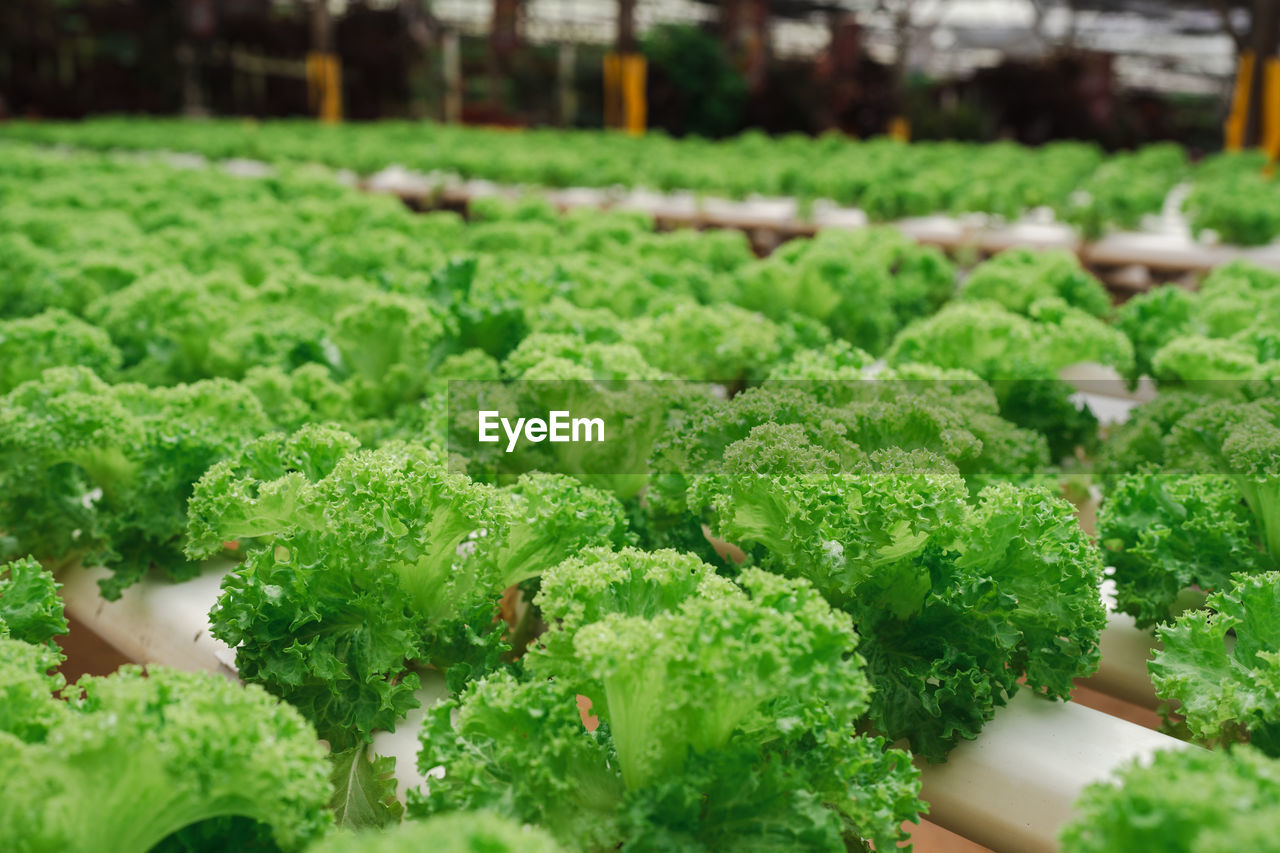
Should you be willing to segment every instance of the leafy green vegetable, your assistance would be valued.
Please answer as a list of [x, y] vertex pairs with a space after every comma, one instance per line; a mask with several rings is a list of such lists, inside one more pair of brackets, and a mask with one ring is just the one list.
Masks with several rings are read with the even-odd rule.
[[784, 321], [791, 312], [821, 321], [835, 336], [876, 354], [883, 351], [903, 324], [937, 309], [954, 290], [954, 270], [937, 251], [914, 246], [902, 237], [881, 231], [847, 232], [826, 229], [813, 239], [785, 246], [741, 276], [733, 293], [725, 295], [738, 304], [761, 311], [775, 320]]
[[0, 525], [16, 543], [16, 552], [62, 561], [105, 565], [115, 573], [102, 582], [103, 594], [113, 598], [155, 565], [176, 579], [190, 577], [199, 569], [181, 554], [180, 538], [186, 522], [186, 502], [193, 484], [210, 465], [238, 451], [243, 444], [269, 427], [258, 400], [240, 385], [223, 379], [157, 389], [134, 384], [108, 385], [85, 368], [50, 368], [40, 379], [25, 383], [0, 399]]
[[39, 378], [44, 370], [51, 367], [70, 366], [84, 367], [109, 378], [121, 366], [122, 356], [104, 330], [86, 323], [60, 309], [52, 309], [33, 317], [0, 321], [0, 394], [6, 393], [25, 381]]
[[[1103, 159], [1091, 146], [930, 145], [748, 136], [723, 143], [533, 132], [512, 149], [506, 135], [404, 123], [301, 134], [306, 125], [174, 125], [166, 143], [274, 159], [267, 176], [232, 180], [216, 168], [171, 169], [158, 159], [0, 145], [0, 350], [13, 356], [0, 371], [0, 554], [30, 556], [0, 571], [1, 646], [0, 753], [44, 768], [9, 772], [0, 819], [40, 850], [83, 847], [60, 816], [84, 814], [110, 849], [133, 849], [116, 827], [131, 826], [166, 853], [303, 846], [329, 824], [384, 827], [384, 834], [334, 836], [333, 844], [548, 846], [552, 842], [483, 817], [459, 816], [425, 843], [399, 820], [387, 761], [369, 759], [371, 731], [400, 724], [424, 669], [442, 670], [455, 698], [431, 714], [422, 759], [431, 779], [416, 812], [484, 809], [543, 826], [568, 849], [890, 849], [918, 808], [916, 771], [880, 737], [908, 737], [930, 759], [974, 733], [1020, 682], [1059, 698], [1096, 658], [1099, 564], [1066, 503], [1035, 484], [1053, 460], [1091, 446], [1095, 426], [1056, 379], [1061, 366], [1091, 358], [1134, 376], [1138, 358], [1175, 364], [1175, 338], [1198, 336], [1249, 356], [1259, 369], [1230, 401], [1265, 396], [1267, 372], [1280, 356], [1271, 278], [1246, 266], [1211, 276], [1186, 313], [1132, 352], [1095, 283], [1065, 256], [1010, 253], [978, 269], [958, 298], [952, 263], [893, 230], [826, 231], [757, 260], [741, 231], [657, 231], [650, 217], [588, 210], [562, 216], [541, 198], [477, 203], [471, 225], [454, 214], [412, 214], [393, 198], [354, 192], [294, 157], [376, 170], [388, 155], [533, 184], [650, 182], [655, 187], [833, 196], [880, 216], [978, 209], [1006, 217], [1063, 200]], [[63, 627], [54, 584], [36, 564], [108, 563], [112, 595], [153, 567], [183, 579], [214, 555], [234, 558], [213, 618], [215, 634], [236, 647], [240, 676], [297, 705], [164, 672], [87, 682], [85, 698], [62, 702], [50, 638]], [[1151, 545], [1178, 545], [1177, 583], [1210, 583], [1213, 554], [1266, 539], [1268, 432], [1225, 413], [1182, 425], [1193, 405], [1143, 413], [1113, 454], [1206, 472], [1231, 464], [1221, 487], [1175, 498], [1207, 516]], [[605, 418], [621, 441], [577, 445], [543, 442], [509, 455], [460, 444], [479, 407], [536, 417], [558, 408]], [[3, 134], [65, 135], [79, 146], [107, 146], [162, 126], [90, 122], [75, 130], [6, 124]], [[1126, 214], [1146, 207], [1156, 178], [1107, 199]], [[325, 765], [307, 718], [336, 752]], [[1163, 530], [1122, 518], [1137, 539]], [[599, 727], [585, 727], [578, 702], [590, 702]]]
[[1158, 696], [1180, 702], [1178, 711], [1195, 740], [1212, 745], [1246, 739], [1269, 756], [1280, 756], [1280, 589], [1280, 573], [1268, 572], [1254, 575], [1236, 574], [1229, 585], [1208, 597], [1204, 610], [1190, 611], [1156, 630], [1161, 645], [1148, 665]]
[[412, 821], [384, 830], [353, 833], [335, 832], [310, 849], [308, 853], [420, 853], [426, 849], [440, 853], [558, 853], [561, 848], [543, 831], [491, 813], [460, 813], [436, 816], [424, 821]]
[[1129, 764], [1115, 783], [1098, 783], [1086, 789], [1075, 807], [1076, 815], [1060, 834], [1064, 853], [1126, 853], [1133, 850], [1156, 849], [1173, 853], [1229, 853], [1242, 850], [1274, 850], [1275, 841], [1275, 816], [1280, 805], [1280, 763], [1244, 747], [1221, 753], [1192, 748], [1159, 751], [1148, 764], [1136, 761]]
[[352, 397], [357, 406], [372, 414], [378, 414], [421, 396], [425, 388], [424, 381], [432, 369], [444, 359], [446, 348], [446, 326], [436, 309], [428, 303], [395, 294], [370, 294], [366, 299], [339, 312], [333, 319], [332, 338], [339, 354], [337, 368], [350, 378]]
[[683, 379], [698, 381], [714, 381], [730, 384], [736, 381], [761, 378], [773, 363], [794, 346], [794, 337], [790, 329], [773, 323], [760, 314], [729, 304], [700, 305], [692, 301], [673, 301], [653, 307], [653, 312], [621, 323], [618, 330], [621, 340], [636, 347], [644, 360], [664, 372]]
[[320, 422], [350, 422], [352, 417], [351, 391], [334, 381], [328, 368], [316, 363], [307, 363], [289, 372], [274, 366], [254, 366], [247, 371], [241, 383], [257, 397], [271, 423], [284, 430], [294, 431], [308, 424]]
[[886, 357], [891, 363], [925, 362], [943, 367], [968, 369], [989, 380], [1014, 378], [1026, 371], [1036, 377], [1038, 367], [1054, 371], [1075, 363], [1093, 361], [1126, 370], [1133, 361], [1133, 350], [1124, 336], [1092, 316], [1054, 297], [1032, 302], [1025, 316], [1008, 311], [997, 303], [987, 301], [955, 302], [930, 318], [911, 325], [900, 334]]
[[[508, 472], [540, 469], [569, 474], [587, 484], [613, 492], [622, 500], [635, 498], [646, 485], [650, 452], [676, 411], [708, 393], [705, 388], [672, 379], [669, 375], [650, 366], [633, 346], [622, 343], [585, 342], [569, 335], [536, 333], [524, 339], [503, 364], [504, 373], [514, 382], [506, 403], [510, 411], [543, 413], [558, 410], [577, 415], [586, 412], [610, 425], [602, 442], [545, 443], [502, 462]], [[458, 446], [474, 447], [475, 420], [467, 421]], [[491, 384], [483, 384], [480, 390], [487, 394], [497, 393]]]
[[586, 486], [566, 475], [535, 472], [523, 475], [511, 486], [502, 489], [502, 495], [508, 503], [511, 524], [504, 536], [486, 534], [476, 543], [475, 559], [492, 564], [498, 588], [504, 589], [538, 576], [581, 548], [606, 544], [623, 545], [628, 538], [622, 505], [612, 495]]
[[[429, 646], [452, 636], [473, 620], [476, 631], [486, 627], [500, 590], [470, 571], [454, 571], [460, 544], [482, 527], [501, 537], [509, 523], [493, 491], [449, 472], [439, 452], [407, 445], [391, 445], [378, 451], [359, 451], [343, 457], [304, 497], [309, 513], [274, 516], [277, 528], [254, 530], [263, 541], [249, 553], [243, 565], [224, 579], [223, 594], [211, 615], [213, 634], [237, 649], [236, 659], [241, 678], [264, 685], [302, 710], [337, 751], [347, 749], [366, 738], [374, 728], [393, 729], [397, 718], [414, 705], [418, 676], [407, 669], [407, 661], [429, 660]], [[270, 492], [287, 494], [287, 487], [271, 485]]]
[[214, 634], [236, 648], [240, 677], [262, 684], [301, 709], [338, 751], [365, 741], [374, 728], [389, 729], [416, 701], [412, 696], [419, 683], [413, 664], [447, 668], [455, 684], [494, 666], [503, 646], [495, 621], [498, 597], [507, 586], [540, 573], [580, 547], [622, 540], [623, 509], [615, 499], [559, 475], [533, 474], [502, 491], [450, 471], [441, 450], [394, 442], [376, 450], [357, 450], [351, 437], [327, 428], [307, 428], [288, 439], [266, 437], [203, 477], [193, 494], [189, 549], [203, 555], [235, 537], [252, 537], [244, 563], [224, 579], [221, 599], [211, 615]]
[[330, 807], [338, 827], [350, 829], [381, 827], [397, 823], [403, 815], [403, 807], [396, 796], [395, 759], [389, 756], [374, 756], [367, 745], [363, 744], [330, 756], [333, 791]]
[[227, 542], [275, 534], [304, 522], [303, 518], [319, 508], [312, 502], [314, 484], [331, 473], [341, 460], [361, 446], [357, 439], [335, 428], [324, 426], [308, 426], [291, 435], [273, 433], [250, 442], [234, 458], [224, 460], [210, 467], [195, 486], [188, 507], [186, 553], [193, 559], [207, 558], [219, 552]]
[[1256, 350], [1247, 344], [1232, 338], [1212, 338], [1200, 336], [1184, 336], [1176, 339], [1162, 347], [1152, 359], [1151, 368], [1155, 378], [1162, 383], [1181, 384], [1192, 389], [1225, 395], [1233, 393], [1238, 387], [1253, 380], [1268, 378], [1270, 371], [1259, 359]]
[[1111, 299], [1102, 284], [1081, 266], [1076, 256], [1064, 250], [1039, 251], [1015, 248], [1003, 251], [975, 267], [965, 279], [960, 294], [964, 300], [991, 300], [1018, 314], [1029, 314], [1034, 303], [1047, 298], [1059, 298], [1071, 306], [1098, 317], [1107, 317], [1112, 311]]
[[1274, 176], [1262, 174], [1265, 161], [1260, 152], [1223, 153], [1207, 158], [1200, 166], [1193, 190], [1183, 204], [1197, 237], [1207, 231], [1214, 231], [1222, 241], [1242, 245], [1262, 245], [1273, 239], [1280, 229], [1280, 194], [1276, 193]]
[[722, 465], [691, 483], [690, 506], [711, 508], [714, 535], [744, 547], [764, 568], [809, 579], [832, 603], [853, 615], [876, 689], [871, 705], [870, 722], [892, 739], [907, 737], [914, 751], [939, 761], [959, 738], [972, 738], [1013, 690], [1019, 677], [1043, 695], [1066, 699], [1074, 679], [1096, 666], [1098, 637], [1105, 617], [1096, 592], [1102, 573], [1100, 558], [1076, 523], [1071, 506], [1043, 489], [1000, 484], [982, 491], [978, 507], [969, 507], [967, 486], [953, 465], [927, 451], [881, 450], [845, 468], [836, 455], [808, 442], [801, 429], [764, 424], [725, 450]]
[[1118, 609], [1134, 616], [1139, 627], [1147, 627], [1176, 615], [1173, 609], [1182, 591], [1195, 588], [1208, 592], [1222, 589], [1234, 572], [1259, 572], [1272, 563], [1259, 548], [1256, 525], [1232, 480], [1220, 474], [1175, 474], [1148, 469], [1122, 476], [1108, 492], [1098, 515], [1098, 537], [1115, 572]]
[[1109, 227], [1138, 228], [1144, 215], [1160, 213], [1173, 187], [1186, 177], [1189, 170], [1186, 153], [1181, 146], [1171, 143], [1155, 143], [1131, 152], [1118, 152], [1111, 155], [1071, 193], [1065, 206], [1060, 212], [1066, 220], [1080, 228], [1087, 239], [1094, 239], [1102, 235]]
[[703, 540], [699, 527], [705, 519], [686, 497], [695, 472], [713, 470], [728, 447], [763, 425], [796, 425], [808, 442], [832, 453], [840, 466], [857, 461], [872, 451], [894, 447], [932, 451], [955, 464], [977, 489], [987, 478], [1033, 476], [1047, 468], [1048, 456], [1044, 440], [1032, 431], [1018, 429], [999, 417], [992, 389], [971, 373], [911, 365], [872, 376], [848, 365], [861, 357], [842, 352], [838, 346], [832, 351], [801, 354], [785, 370], [798, 378], [771, 379], [764, 387], [751, 388], [727, 401], [708, 399], [684, 409], [682, 417], [655, 443], [651, 460], [642, 534], [650, 543], [696, 549]]
[[1133, 342], [1137, 358], [1132, 378], [1148, 373], [1166, 383], [1198, 384], [1203, 391], [1226, 393], [1214, 385], [1276, 377], [1280, 353], [1273, 344], [1274, 328], [1280, 316], [1280, 275], [1244, 261], [1234, 261], [1213, 269], [1194, 292], [1170, 284], [1136, 296], [1118, 310], [1117, 324]]
[[6, 717], [0, 733], [6, 744], [0, 763], [0, 839], [9, 851], [106, 849], [144, 853], [170, 834], [190, 824], [213, 817], [243, 815], [270, 825], [275, 840], [285, 850], [300, 849], [323, 832], [332, 820], [324, 808], [330, 796], [323, 749], [300, 714], [255, 687], [241, 688], [216, 675], [183, 673], [159, 667], [126, 667], [106, 678], [86, 677], [73, 687], [63, 688], [60, 677], [41, 674], [51, 661], [38, 659], [28, 650], [42, 650], [11, 639], [0, 639], [0, 683], [8, 693], [24, 684], [25, 726]]
[[[861, 839], [892, 847], [900, 837], [899, 823], [918, 811], [915, 774], [903, 754], [886, 749], [882, 741], [853, 735], [869, 695], [849, 618], [831, 609], [808, 584], [748, 569], [734, 585], [695, 558], [673, 552], [607, 551], [596, 548], [549, 571], [536, 601], [552, 626], [541, 647], [525, 656], [526, 681], [499, 675], [476, 683], [455, 700], [430, 710], [418, 764], [425, 773], [440, 765], [444, 772], [410, 806], [418, 815], [458, 809], [494, 809], [545, 827], [570, 849], [644, 848], [725, 849], [747, 844], [830, 851]], [[601, 726], [590, 732], [580, 718], [574, 695], [590, 696]]]
[[918, 363], [970, 370], [992, 383], [999, 397], [1001, 415], [1021, 426], [1036, 429], [1047, 436], [1054, 460], [1071, 454], [1077, 446], [1090, 446], [1095, 440], [1096, 422], [1089, 411], [1070, 399], [1071, 389], [1057, 378], [1060, 369], [1076, 363], [1095, 362], [1114, 367], [1123, 374], [1132, 371], [1134, 350], [1123, 334], [1089, 314], [1055, 297], [1033, 301], [1024, 317], [990, 301], [960, 301], [949, 305], [933, 316], [910, 325], [899, 334], [885, 357], [891, 365]]
[[1217, 401], [1214, 397], [1175, 388], [1164, 390], [1154, 398], [1135, 407], [1124, 423], [1113, 426], [1095, 461], [1095, 469], [1104, 485], [1111, 487], [1120, 476], [1137, 473], [1147, 467], [1156, 468], [1183, 462], [1182, 453], [1176, 448], [1168, 447], [1167, 437], [1182, 420], [1200, 409]]
[[255, 687], [241, 688], [216, 675], [183, 673], [160, 667], [126, 667], [106, 678], [86, 677], [70, 688], [54, 669], [62, 658], [51, 638], [67, 629], [53, 578], [30, 559], [9, 564], [0, 583], [0, 775], [0, 842], [7, 851], [104, 850], [146, 852], [171, 834], [191, 824], [217, 817], [242, 816], [270, 825], [272, 838], [285, 850], [299, 849], [324, 832], [331, 820], [324, 807], [330, 795], [323, 749], [298, 713]]
[[1134, 615], [1141, 626], [1153, 624], [1175, 616], [1181, 592], [1188, 590], [1223, 591], [1233, 573], [1253, 574], [1276, 567], [1280, 496], [1275, 465], [1280, 410], [1269, 396], [1248, 403], [1244, 398], [1169, 391], [1135, 410], [1133, 419], [1114, 434], [1099, 465], [1108, 487], [1098, 518], [1100, 540], [1116, 570], [1117, 596], [1121, 609]]
[[[424, 172], [439, 171], [527, 186], [645, 187], [741, 198], [753, 193], [831, 199], [861, 208], [877, 221], [942, 212], [980, 211], [1011, 219], [1032, 208], [1051, 206], [1094, 233], [1106, 225], [1133, 226], [1142, 214], [1158, 211], [1169, 189], [1186, 174], [1185, 154], [1176, 146], [1151, 146], [1135, 154], [1104, 155], [1092, 144], [1057, 142], [1032, 148], [1006, 143], [923, 142], [906, 145], [884, 138], [856, 141], [840, 135], [769, 137], [755, 130], [717, 142], [691, 137], [676, 140], [655, 132], [634, 139], [601, 132], [540, 129], [517, 135], [482, 128], [412, 122], [357, 123], [316, 133], [307, 125], [288, 121], [256, 123], [250, 130], [240, 121], [210, 121], [198, 129], [174, 120], [100, 118], [73, 124], [9, 122], [3, 133], [9, 139], [73, 144], [83, 148], [161, 148], [202, 153], [214, 157], [252, 157], [270, 160], [282, 169], [292, 163], [321, 163], [369, 174], [395, 163]], [[508, 206], [487, 201], [481, 215], [500, 225], [507, 221], [547, 229], [551, 224], [546, 206], [525, 199]], [[694, 112], [724, 132], [724, 116], [695, 108]], [[1223, 180], [1211, 174], [1202, 181], [1214, 188]]]
[[56, 647], [54, 638], [67, 632], [68, 627], [57, 591], [60, 587], [51, 574], [32, 558], [28, 557], [0, 565], [0, 634], [28, 643]]
[[1169, 442], [1187, 454], [1188, 465], [1203, 464], [1205, 470], [1227, 475], [1236, 486], [1257, 522], [1264, 546], [1273, 559], [1280, 559], [1280, 402], [1272, 397], [1245, 404], [1228, 401], [1220, 401], [1204, 407], [1182, 419], [1173, 429]]
[[1135, 354], [1135, 364], [1129, 378], [1135, 381], [1140, 376], [1153, 374], [1152, 358], [1165, 344], [1197, 328], [1198, 297], [1195, 293], [1178, 286], [1161, 286], [1137, 294], [1117, 309], [1116, 325], [1133, 343]]

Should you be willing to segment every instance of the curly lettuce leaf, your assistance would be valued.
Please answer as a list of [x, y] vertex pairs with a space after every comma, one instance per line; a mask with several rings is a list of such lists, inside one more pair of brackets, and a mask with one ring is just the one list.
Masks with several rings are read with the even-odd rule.
[[420, 853], [425, 850], [441, 853], [559, 853], [561, 849], [550, 836], [541, 830], [489, 812], [460, 812], [433, 817], [422, 821], [412, 821], [382, 830], [355, 832], [335, 832], [310, 849], [308, 853]]
[[1085, 790], [1076, 804], [1075, 815], [1060, 835], [1063, 853], [1126, 853], [1136, 850], [1160, 850], [1169, 853], [1233, 853], [1240, 850], [1273, 850], [1280, 802], [1280, 763], [1248, 748], [1212, 752], [1193, 748], [1160, 751], [1148, 762], [1130, 762], [1115, 781], [1096, 783]]
[[1174, 622], [1156, 629], [1162, 646], [1147, 665], [1158, 696], [1179, 702], [1178, 713], [1196, 740], [1212, 745], [1247, 740], [1270, 756], [1280, 756], [1280, 573], [1268, 572], [1254, 575], [1235, 575], [1230, 586], [1208, 597], [1204, 609], [1185, 613]]
[[[545, 827], [570, 849], [677, 847], [683, 849], [828, 849], [871, 841], [882, 849], [900, 841], [899, 824], [919, 810], [915, 773], [904, 754], [886, 748], [882, 740], [855, 736], [855, 720], [866, 708], [868, 691], [849, 618], [830, 607], [810, 585], [749, 568], [734, 585], [689, 554], [626, 550], [613, 554], [600, 549], [549, 571], [538, 599], [552, 628], [524, 660], [526, 682], [507, 675], [476, 683], [449, 706], [431, 711], [418, 767], [432, 777], [426, 794], [415, 795], [410, 811], [422, 815], [453, 809], [492, 808]], [[584, 726], [577, 701], [588, 696], [599, 727]]]
[[[269, 825], [274, 841], [284, 850], [299, 850], [323, 834], [333, 821], [326, 808], [331, 795], [324, 749], [299, 713], [256, 687], [242, 687], [215, 675], [129, 666], [106, 678], [85, 678], [56, 697], [57, 681], [47, 678], [43, 695], [26, 694], [38, 713], [26, 716], [16, 728], [6, 718], [0, 736], [6, 743], [0, 765], [0, 844], [12, 851], [98, 850], [145, 853], [171, 834], [187, 826], [214, 818], [241, 816]], [[0, 684], [7, 693], [32, 675], [10, 654], [15, 645], [44, 654], [46, 649], [0, 639]], [[48, 661], [27, 662], [39, 668]]]
[[1122, 476], [1107, 493], [1098, 514], [1098, 539], [1115, 571], [1118, 610], [1133, 615], [1140, 628], [1170, 619], [1180, 594], [1191, 587], [1210, 592], [1224, 588], [1233, 572], [1259, 572], [1271, 563], [1258, 546], [1258, 529], [1232, 480], [1220, 474], [1168, 474], [1154, 468]]
[[397, 824], [403, 815], [403, 806], [396, 796], [395, 761], [393, 757], [372, 755], [368, 746], [363, 744], [330, 756], [331, 771], [330, 775], [333, 791], [330, 808], [334, 815], [336, 826], [345, 829], [363, 829]]
[[53, 575], [33, 558], [27, 557], [0, 565], [0, 631], [6, 632], [9, 637], [28, 643], [55, 647], [55, 638], [67, 632], [68, 626], [58, 592], [61, 585], [54, 580]]

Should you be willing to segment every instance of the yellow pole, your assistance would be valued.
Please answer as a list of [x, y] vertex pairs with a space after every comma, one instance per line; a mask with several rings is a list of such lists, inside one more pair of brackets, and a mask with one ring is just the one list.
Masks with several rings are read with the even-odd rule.
[[337, 53], [313, 52], [307, 54], [305, 65], [309, 107], [317, 112], [320, 121], [331, 124], [340, 122], [342, 118], [342, 93], [340, 60]]
[[1224, 124], [1224, 148], [1229, 151], [1240, 151], [1243, 146], [1248, 119], [1248, 115], [1255, 60], [1254, 52], [1246, 50], [1240, 54], [1231, 110]]
[[1263, 98], [1263, 146], [1267, 156], [1266, 174], [1271, 175], [1275, 173], [1277, 160], [1280, 160], [1280, 57], [1267, 57], [1265, 66]]
[[647, 125], [647, 110], [646, 87], [647, 63], [646, 58], [641, 54], [629, 54], [623, 57], [623, 106], [625, 129], [631, 135], [643, 135]]
[[905, 116], [895, 116], [890, 121], [888, 127], [888, 134], [890, 138], [902, 142], [910, 142], [910, 122]]
[[341, 65], [339, 56], [334, 52], [327, 55], [324, 96], [321, 101], [320, 118], [322, 122], [332, 124], [341, 122], [343, 110]]
[[605, 128], [615, 128], [621, 126], [621, 80], [620, 57], [617, 53], [609, 52], [603, 58], [604, 119]]

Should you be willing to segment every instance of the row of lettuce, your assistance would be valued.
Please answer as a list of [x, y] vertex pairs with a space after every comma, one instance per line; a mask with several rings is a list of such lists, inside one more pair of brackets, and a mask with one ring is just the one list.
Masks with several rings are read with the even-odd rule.
[[102, 118], [76, 124], [10, 123], [0, 128], [3, 137], [31, 142], [64, 143], [82, 147], [191, 152], [219, 159], [248, 158], [275, 163], [318, 163], [367, 175], [393, 166], [521, 185], [552, 187], [633, 187], [743, 198], [754, 194], [831, 200], [863, 209], [876, 222], [930, 214], [980, 212], [1013, 221], [1032, 209], [1045, 207], [1092, 239], [1112, 229], [1139, 229], [1145, 216], [1160, 214], [1176, 185], [1192, 185], [1183, 207], [1196, 234], [1211, 229], [1225, 242], [1246, 245], [1268, 243], [1280, 234], [1280, 194], [1264, 171], [1265, 157], [1259, 152], [1219, 154], [1192, 165], [1182, 147], [1166, 142], [1131, 152], [1105, 154], [1089, 143], [1063, 142], [1032, 149], [1008, 143], [929, 142], [906, 145], [886, 139], [856, 141], [840, 135], [770, 137], [757, 132], [722, 141], [670, 138], [655, 132], [639, 138], [607, 133], [542, 129], [518, 132], [414, 122], [391, 122], [323, 128], [305, 121], [188, 121], [147, 118]]
[[[1218, 270], [1197, 293], [1162, 288], [1114, 310], [1103, 288], [1066, 255], [1008, 252], [970, 271], [959, 291], [950, 261], [891, 232], [827, 233], [757, 260], [736, 232], [656, 232], [643, 219], [618, 213], [560, 216], [539, 201], [481, 204], [472, 223], [342, 189], [325, 175], [285, 170], [259, 179], [13, 146], [0, 168], [0, 549], [54, 566], [107, 565], [109, 598], [150, 572], [191, 578], [207, 559], [234, 560], [211, 618], [215, 635], [232, 645], [248, 690], [178, 673], [129, 671], [67, 687], [51, 674], [61, 617], [48, 575], [29, 561], [10, 564], [0, 603], [7, 630], [4, 690], [22, 703], [0, 729], [11, 744], [4, 786], [13, 849], [147, 850], [158, 843], [226, 849], [231, 837], [299, 849], [340, 827], [394, 826], [402, 814], [385, 761], [369, 761], [370, 735], [402, 721], [428, 672], [443, 672], [453, 695], [428, 713], [418, 765], [431, 781], [407, 803], [415, 827], [322, 842], [392, 849], [429, 825], [534, 849], [890, 848], [923, 806], [908, 750], [935, 762], [979, 730], [1021, 685], [1060, 700], [1097, 664], [1103, 558], [1057, 490], [1057, 473], [1095, 464], [1106, 490], [1099, 530], [1126, 609], [1166, 628], [1153, 672], [1192, 737], [1213, 744], [1245, 739], [1270, 752], [1277, 682], [1254, 677], [1277, 653], [1274, 567], [1280, 410], [1268, 397], [1278, 277], [1243, 265]], [[538, 445], [523, 454], [482, 452], [462, 439], [480, 404], [525, 414], [582, 405], [622, 428], [620, 442]], [[1107, 441], [1056, 374], [1082, 360], [1160, 379], [1163, 393]], [[137, 768], [95, 814], [69, 806], [117, 764]], [[1125, 849], [1118, 826], [1100, 841], [1077, 830], [1076, 849]], [[1256, 623], [1257, 637], [1224, 653], [1221, 635]], [[1176, 612], [1191, 588], [1216, 591], [1203, 610]], [[1222, 753], [1225, 767], [1268, 761]]]

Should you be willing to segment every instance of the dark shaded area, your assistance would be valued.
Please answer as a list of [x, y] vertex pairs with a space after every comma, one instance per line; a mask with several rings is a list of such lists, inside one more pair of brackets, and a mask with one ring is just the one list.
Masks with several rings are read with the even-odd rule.
[[1221, 141], [1221, 106], [1216, 98], [1188, 95], [1179, 96], [1145, 91], [1125, 91], [1116, 85], [1111, 55], [1072, 51], [1039, 62], [1012, 60], [975, 72], [970, 79], [937, 85], [918, 83], [910, 89], [908, 110], [916, 138], [975, 140], [1011, 139], [1031, 146], [1062, 138], [1094, 141], [1109, 149], [1129, 148], [1155, 141], [1178, 140], [1194, 150], [1216, 149]]
[[745, 80], [735, 67], [722, 42], [711, 33], [688, 26], [661, 26], [648, 33], [643, 42], [643, 49], [649, 61], [648, 97], [650, 110], [656, 120], [649, 123], [677, 135], [689, 133], [710, 137], [724, 136], [743, 128], [748, 91]]
[[[1071, 52], [1035, 62], [1010, 60], [957, 81], [908, 80], [905, 97], [894, 88], [894, 68], [870, 60], [861, 49], [861, 33], [853, 19], [832, 17], [832, 47], [811, 61], [762, 57], [720, 30], [666, 25], [644, 35], [639, 46], [649, 56], [649, 125], [675, 135], [723, 136], [756, 127], [770, 133], [839, 131], [862, 137], [883, 133], [894, 115], [907, 114], [914, 138], [1012, 139], [1031, 144], [1062, 138], [1093, 140], [1111, 149], [1174, 138], [1197, 148], [1215, 148], [1221, 137], [1221, 106], [1215, 99], [1122, 92], [1115, 83], [1111, 56]], [[71, 118], [97, 113], [203, 113], [262, 117], [311, 115], [303, 64], [312, 39], [307, 4], [279, 4], [266, 0], [8, 0], [0, 5], [0, 116]], [[443, 71], [438, 36], [412, 38], [403, 11], [354, 3], [333, 24], [333, 39], [342, 64], [344, 113], [349, 120], [443, 116]], [[508, 126], [566, 123], [558, 97], [561, 63], [556, 45], [532, 46], [515, 35], [497, 45], [487, 36], [461, 38], [462, 120]], [[602, 46], [579, 45], [571, 70], [577, 108], [567, 123], [590, 128], [602, 125]], [[830, 6], [821, 0], [769, 0], [773, 16], [808, 14]]]
[[192, 824], [165, 838], [149, 853], [226, 853], [231, 850], [240, 853], [280, 853], [281, 849], [271, 836], [271, 828], [267, 825], [242, 816], [212, 818]]
[[104, 676], [115, 672], [120, 666], [130, 662], [126, 657], [73, 617], [68, 617], [69, 632], [56, 638], [66, 658], [59, 670], [70, 684], [84, 675]]

